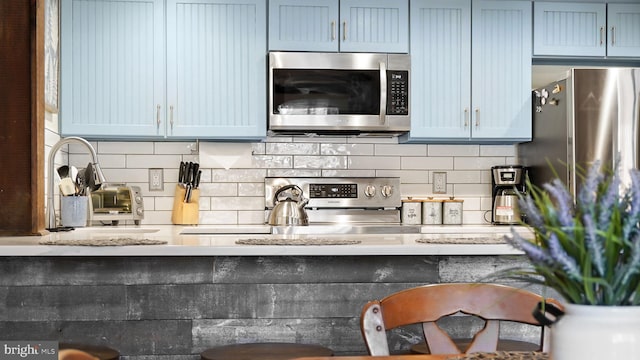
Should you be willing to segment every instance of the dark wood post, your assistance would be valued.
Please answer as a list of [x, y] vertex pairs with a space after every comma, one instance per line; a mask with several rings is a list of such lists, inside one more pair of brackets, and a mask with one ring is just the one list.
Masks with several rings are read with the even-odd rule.
[[44, 0], [1, 0], [0, 5], [0, 235], [38, 235], [44, 233], [44, 86]]

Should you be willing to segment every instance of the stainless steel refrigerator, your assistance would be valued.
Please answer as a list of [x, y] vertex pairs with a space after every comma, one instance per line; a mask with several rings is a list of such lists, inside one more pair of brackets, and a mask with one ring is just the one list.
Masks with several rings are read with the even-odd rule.
[[518, 146], [518, 153], [520, 164], [529, 167], [529, 176], [534, 184], [541, 185], [556, 177], [552, 169], [556, 171], [558, 177], [566, 183], [574, 195], [582, 180], [576, 177], [577, 166], [586, 169], [598, 158], [603, 164], [612, 166], [617, 162], [621, 165], [623, 180], [628, 181], [628, 168], [639, 168], [638, 149], [640, 134], [640, 68], [599, 68], [597, 69], [572, 69], [567, 72], [567, 77], [534, 91], [533, 126], [533, 137], [531, 142], [523, 143]]

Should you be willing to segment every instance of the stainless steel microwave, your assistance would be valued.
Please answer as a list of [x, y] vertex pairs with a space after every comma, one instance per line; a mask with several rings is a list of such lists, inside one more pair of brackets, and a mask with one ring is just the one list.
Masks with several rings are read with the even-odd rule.
[[271, 52], [269, 56], [269, 131], [271, 135], [284, 134], [343, 134], [356, 135], [376, 133], [397, 135], [408, 132], [410, 128], [409, 92], [410, 70], [410, 58], [409, 54], [351, 53]]

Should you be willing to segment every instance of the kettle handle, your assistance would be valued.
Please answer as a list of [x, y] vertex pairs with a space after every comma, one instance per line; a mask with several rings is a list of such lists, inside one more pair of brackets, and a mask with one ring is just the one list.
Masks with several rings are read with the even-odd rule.
[[279, 196], [281, 192], [291, 189], [297, 189], [300, 193], [301, 194], [303, 193], [302, 189], [297, 185], [293, 184], [289, 184], [282, 187], [277, 190], [274, 195], [274, 203], [278, 202], [278, 196]]

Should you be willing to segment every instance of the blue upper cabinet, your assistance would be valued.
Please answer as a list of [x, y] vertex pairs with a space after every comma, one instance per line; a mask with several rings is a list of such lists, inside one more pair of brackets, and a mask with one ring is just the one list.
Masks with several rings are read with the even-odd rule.
[[408, 31], [408, 0], [393, 1], [383, 0], [271, 0], [269, 4], [269, 50], [276, 51], [381, 52], [408, 53]]
[[381, 0], [340, 0], [340, 51], [347, 52], [378, 52], [405, 53], [409, 52], [408, 46], [409, 32], [408, 15], [409, 7], [408, 0], [397, 0], [393, 1]]
[[269, 0], [269, 49], [281, 51], [318, 51], [335, 52], [339, 51], [338, 26], [339, 0]]
[[411, 85], [411, 132], [402, 140], [412, 142], [445, 142], [510, 143], [531, 140], [531, 3], [526, 1], [494, 1], [446, 0], [412, 0], [410, 9], [412, 66]]
[[634, 57], [640, 57], [640, 4], [607, 4], [608, 11], [607, 16], [608, 31], [607, 52], [607, 56]]
[[186, 138], [251, 140], [266, 137], [266, 0], [198, 0], [192, 1], [166, 0], [62, 0], [61, 25], [61, 98], [60, 119], [62, 135], [77, 135], [92, 138]]
[[535, 1], [534, 6], [534, 55], [586, 56], [606, 56], [606, 5], [595, 3], [565, 3], [541, 2]]
[[258, 139], [266, 136], [266, 18], [266, 0], [167, 0], [167, 135], [171, 137], [221, 139]]
[[608, 56], [621, 57], [640, 57], [640, 4], [567, 3], [547, 2], [535, 2], [534, 3], [534, 56], [562, 56], [575, 57], [579, 56], [600, 57]]
[[77, 135], [89, 137], [105, 136], [164, 136], [164, 112], [157, 110], [157, 105], [164, 105], [165, 73], [164, 23], [164, 0], [121, 1], [111, 0], [62, 0], [61, 5], [61, 53], [60, 130], [63, 135]]

